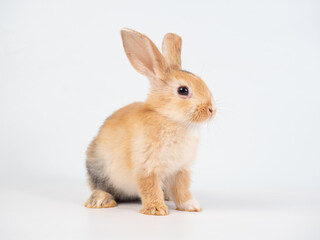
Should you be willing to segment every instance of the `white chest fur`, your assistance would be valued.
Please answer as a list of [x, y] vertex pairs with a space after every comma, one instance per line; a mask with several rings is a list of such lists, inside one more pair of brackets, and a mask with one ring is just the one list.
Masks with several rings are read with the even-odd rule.
[[181, 133], [175, 138], [168, 138], [166, 142], [163, 146], [159, 154], [159, 171], [163, 171], [164, 177], [173, 174], [182, 168], [187, 168], [191, 165], [194, 160], [196, 153], [198, 143], [199, 133], [199, 129], [192, 129], [182, 133]]
[[138, 137], [133, 145], [133, 152], [132, 159], [136, 174], [137, 173], [145, 173], [143, 174], [155, 173], [161, 176], [166, 177], [176, 172], [182, 168], [188, 168], [192, 163], [195, 157], [199, 138], [199, 126], [187, 129], [183, 128], [179, 129], [163, 130], [157, 137], [157, 143], [149, 143], [147, 138], [142, 135]]

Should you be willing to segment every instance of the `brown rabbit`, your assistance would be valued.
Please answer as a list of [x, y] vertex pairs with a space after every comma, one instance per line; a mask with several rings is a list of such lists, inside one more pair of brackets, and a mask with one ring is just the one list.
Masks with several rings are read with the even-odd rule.
[[190, 182], [190, 173], [189, 169], [195, 158], [198, 143], [200, 123], [208, 121], [215, 115], [216, 111], [211, 92], [203, 81], [197, 76], [189, 72], [181, 70], [181, 38], [175, 34], [169, 33], [164, 38], [162, 48], [163, 56], [152, 41], [144, 35], [129, 29], [122, 29], [121, 33], [124, 49], [131, 64], [138, 72], [148, 77], [151, 85], [151, 89], [146, 101], [133, 103], [118, 110], [105, 121], [98, 134], [88, 148], [86, 165], [87, 167], [89, 184], [93, 193], [84, 206], [91, 208], [105, 208], [117, 206], [117, 201], [141, 198], [142, 206], [140, 213], [152, 215], [168, 215], [168, 209], [164, 200], [164, 191], [175, 203], [178, 210], [191, 211], [200, 211], [201, 209], [198, 203], [192, 196], [189, 190]]

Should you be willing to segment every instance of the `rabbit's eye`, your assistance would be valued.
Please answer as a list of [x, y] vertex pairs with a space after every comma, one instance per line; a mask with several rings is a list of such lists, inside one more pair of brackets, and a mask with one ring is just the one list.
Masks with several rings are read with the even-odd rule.
[[185, 86], [180, 86], [177, 91], [179, 95], [182, 95], [187, 96], [189, 93], [189, 91], [187, 87]]

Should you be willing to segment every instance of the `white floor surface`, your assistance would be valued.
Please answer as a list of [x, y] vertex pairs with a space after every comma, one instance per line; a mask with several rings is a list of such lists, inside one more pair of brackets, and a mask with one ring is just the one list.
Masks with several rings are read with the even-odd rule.
[[17, 181], [2, 182], [0, 190], [1, 195], [0, 202], [0, 240], [19, 239], [43, 239], [154, 239], [261, 239], [283, 240], [287, 239], [316, 240], [320, 239], [320, 194], [313, 192], [277, 192], [273, 191], [267, 192], [247, 192], [214, 191], [209, 189], [195, 190], [194, 194], [201, 204], [204, 211], [197, 213], [175, 211], [173, 202], [167, 202], [171, 213], [166, 217], [148, 216], [137, 213], [141, 206], [140, 202], [119, 204], [117, 208], [105, 209], [88, 209], [82, 206], [90, 192], [85, 183], [69, 179], [62, 179], [58, 180], [47, 178], [29, 179], [25, 177], [23, 181]]

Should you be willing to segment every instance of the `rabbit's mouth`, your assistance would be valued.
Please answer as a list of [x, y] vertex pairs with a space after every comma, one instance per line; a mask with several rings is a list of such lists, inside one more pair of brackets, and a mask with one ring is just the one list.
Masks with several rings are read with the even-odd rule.
[[216, 114], [217, 109], [210, 104], [201, 104], [197, 106], [195, 111], [193, 113], [191, 119], [192, 122], [201, 123], [199, 122], [204, 122], [204, 121], [213, 119]]

